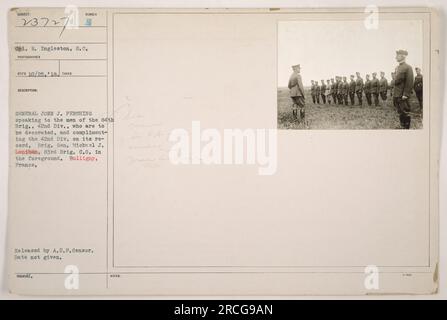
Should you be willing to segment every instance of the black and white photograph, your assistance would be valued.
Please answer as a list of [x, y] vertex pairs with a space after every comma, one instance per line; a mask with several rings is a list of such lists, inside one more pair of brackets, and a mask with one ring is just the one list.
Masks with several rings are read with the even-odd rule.
[[[1, 66], [0, 149], [4, 149], [0, 172], [0, 300], [148, 299], [158, 301], [164, 315], [156, 319], [185, 319], [259, 315], [284, 319], [300, 310], [290, 300], [446, 299], [447, 295], [445, 242], [447, 226], [445, 195], [447, 165], [445, 95], [445, 5], [397, 3], [344, 2], [302, 2], [242, 3], [158, 3], [146, 0], [141, 5], [119, 0], [113, 6], [103, 0], [90, 7], [80, 0], [51, 4], [49, 0], [0, 1]], [[152, 317], [154, 308], [145, 308]]]
[[379, 20], [369, 25], [363, 20], [335, 21], [278, 21], [278, 66], [277, 121], [278, 129], [421, 129], [423, 125], [423, 26], [421, 20]]

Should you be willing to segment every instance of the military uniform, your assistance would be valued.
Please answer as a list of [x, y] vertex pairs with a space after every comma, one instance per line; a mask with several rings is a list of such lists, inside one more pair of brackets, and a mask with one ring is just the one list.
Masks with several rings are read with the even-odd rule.
[[395, 82], [394, 77], [390, 82], [389, 88], [390, 90], [390, 96], [393, 97], [394, 84]]
[[423, 102], [423, 76], [421, 75], [416, 75], [414, 82], [414, 90], [416, 94], [419, 104], [419, 105], [422, 110]]
[[338, 86], [339, 90], [338, 88], [339, 104], [343, 105], [344, 103], [345, 87], [343, 80], [342, 82], [341, 80]]
[[304, 87], [303, 87], [301, 75], [297, 72], [293, 72], [289, 79], [288, 86], [288, 87], [290, 91], [290, 96], [293, 102], [292, 108], [294, 116], [296, 117], [297, 111], [299, 107], [300, 110], [300, 115], [301, 113], [303, 118], [304, 116], [305, 99], [304, 96]]
[[328, 104], [331, 104], [332, 89], [332, 85], [331, 85], [330, 81], [328, 81], [326, 87], [326, 89], [325, 93]]
[[348, 99], [349, 87], [349, 83], [347, 82], [343, 82], [343, 98], [345, 105], [348, 105]]
[[[414, 80], [412, 67], [403, 61], [396, 67], [395, 76], [395, 80], [393, 94], [393, 103], [397, 110], [402, 128], [406, 129], [410, 129], [411, 120], [410, 111], [411, 109], [408, 101], [413, 89]], [[403, 97], [406, 96], [405, 100]]]
[[362, 78], [358, 78], [356, 81], [355, 90], [356, 93], [358, 98], [359, 104], [361, 106], [362, 106], [363, 100], [363, 89], [364, 85], [363, 80]]
[[325, 83], [322, 83], [321, 87], [320, 88], [320, 92], [323, 104], [326, 104], [326, 88], [327, 88]]
[[331, 91], [332, 101], [335, 103], [333, 104], [337, 104], [337, 84], [335, 80], [333, 83], [331, 81]]
[[386, 78], [384, 78], [384, 77], [380, 79], [379, 84], [379, 90], [381, 98], [384, 102], [385, 100], [386, 102], [387, 98], [388, 82]]
[[351, 105], [354, 105], [355, 103], [355, 97], [356, 87], [356, 83], [352, 78], [351, 81], [349, 84], [349, 95], [351, 103]]
[[317, 104], [320, 104], [320, 97], [321, 89], [319, 85], [317, 83], [315, 86], [315, 96]]
[[341, 104], [345, 103], [344, 102], [344, 85], [342, 81], [340, 81], [338, 82], [337, 91], [338, 103]]
[[365, 85], [364, 83], [364, 88], [365, 96], [367, 100], [368, 105], [370, 106], [372, 105], [371, 92], [371, 80], [366, 80]]
[[371, 93], [374, 99], [374, 103], [376, 107], [377, 106], [379, 105], [379, 81], [377, 78], [373, 78], [371, 81]]
[[338, 94], [339, 86], [339, 82], [337, 81], [335, 81], [334, 86], [333, 99], [334, 97], [334, 103], [337, 104], [339, 103]]
[[312, 84], [311, 87], [311, 92], [312, 100], [314, 104], [316, 103], [315, 88], [315, 84]]

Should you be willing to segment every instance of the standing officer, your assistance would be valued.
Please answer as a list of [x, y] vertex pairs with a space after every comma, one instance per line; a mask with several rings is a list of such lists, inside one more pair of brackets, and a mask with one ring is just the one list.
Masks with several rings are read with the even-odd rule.
[[372, 74], [373, 78], [371, 81], [371, 92], [374, 98], [374, 102], [375, 106], [378, 106], [379, 104], [379, 80], [375, 77], [377, 77], [377, 73], [375, 72]]
[[421, 69], [417, 67], [418, 68], [415, 68], [417, 74], [414, 81], [414, 90], [416, 94], [417, 98], [419, 102], [420, 109], [422, 110], [423, 102], [423, 77], [421, 73]]
[[370, 106], [372, 105], [371, 94], [371, 82], [369, 74], [366, 75], [366, 80], [364, 86], [364, 90], [368, 106]]
[[293, 72], [289, 80], [288, 87], [290, 91], [290, 96], [292, 100], [293, 104], [292, 106], [293, 116], [295, 120], [298, 119], [298, 107], [300, 111], [300, 119], [303, 120], [305, 115], [304, 108], [305, 107], [304, 88], [302, 83], [302, 79], [300, 73], [300, 64], [292, 66]]
[[314, 80], [311, 80], [311, 92], [312, 100], [314, 104], [316, 103], [315, 92], [315, 85]]
[[357, 95], [359, 103], [359, 106], [362, 106], [363, 98], [363, 89], [364, 85], [363, 80], [361, 77], [359, 72], [356, 72], [356, 75], [357, 77], [355, 91]]
[[409, 99], [413, 89], [413, 85], [414, 81], [412, 67], [405, 62], [408, 52], [404, 50], [397, 50], [396, 53], [396, 59], [399, 64], [396, 68], [395, 73], [395, 83], [393, 95], [393, 103], [397, 110], [399, 116], [400, 124], [403, 129], [409, 129], [411, 122]]
[[380, 96], [383, 101], [385, 101], [387, 100], [388, 82], [386, 78], [385, 77], [385, 73], [382, 71], [380, 74], [381, 78], [379, 82], [379, 90]]
[[355, 103], [355, 101], [356, 83], [354, 79], [354, 75], [352, 75], [350, 76], [349, 91], [349, 95], [352, 107]]
[[315, 80], [315, 97], [318, 105], [319, 103], [320, 105], [320, 97], [321, 89], [319, 85], [318, 80]]
[[320, 92], [323, 104], [326, 104], [326, 90], [327, 88], [324, 80], [321, 80]]

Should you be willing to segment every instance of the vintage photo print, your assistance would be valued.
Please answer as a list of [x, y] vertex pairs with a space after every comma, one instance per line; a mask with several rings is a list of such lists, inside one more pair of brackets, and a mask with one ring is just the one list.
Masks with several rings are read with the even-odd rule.
[[423, 66], [423, 20], [379, 20], [376, 25], [367, 26], [363, 20], [301, 21], [278, 21], [278, 79], [277, 102], [277, 121], [278, 129], [421, 129], [423, 125], [423, 77], [424, 73]]

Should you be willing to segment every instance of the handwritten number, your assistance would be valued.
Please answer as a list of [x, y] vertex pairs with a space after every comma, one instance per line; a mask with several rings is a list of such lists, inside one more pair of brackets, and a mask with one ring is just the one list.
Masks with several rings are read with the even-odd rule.
[[43, 24], [43, 25], [45, 28], [48, 24], [50, 20], [49, 18], [43, 17], [40, 19], [45, 21]]
[[61, 37], [65, 30], [72, 17], [70, 17], [74, 14], [72, 13], [69, 14], [71, 15], [67, 17], [59, 18], [62, 19], [60, 20], [65, 19], [65, 21], [63, 27], [59, 36], [60, 37]]
[[37, 18], [33, 18], [27, 21], [26, 19], [22, 19], [24, 22], [23, 26], [25, 26], [29, 25], [33, 27], [34, 27], [38, 26], [39, 22]]
[[26, 27], [46, 27], [50, 24], [54, 26], [57, 26], [63, 23], [61, 31], [59, 35], [60, 38], [66, 29], [71, 19], [72, 19], [73, 13], [69, 13], [71, 14], [68, 16], [59, 18], [60, 21], [46, 17], [35, 18], [27, 19], [22, 18], [23, 25], [21, 26]]

